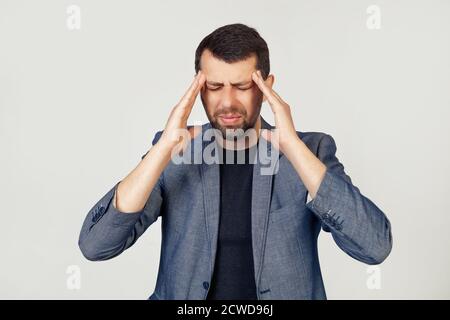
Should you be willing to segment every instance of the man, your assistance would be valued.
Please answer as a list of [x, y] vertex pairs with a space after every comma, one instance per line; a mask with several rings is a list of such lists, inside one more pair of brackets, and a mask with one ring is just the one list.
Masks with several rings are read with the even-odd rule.
[[[392, 245], [390, 222], [381, 210], [355, 187], [336, 156], [336, 146], [332, 137], [324, 133], [296, 131], [288, 104], [273, 90], [274, 76], [270, 74], [269, 53], [266, 43], [255, 30], [240, 23], [219, 28], [203, 39], [196, 52], [195, 67], [197, 74], [187, 92], [172, 110], [164, 130], [156, 133], [152, 146], [135, 168], [106, 194], [88, 213], [80, 233], [79, 246], [88, 260], [105, 260], [115, 257], [131, 246], [160, 215], [162, 220], [162, 244], [159, 271], [155, 290], [149, 299], [326, 299], [318, 258], [317, 239], [321, 229], [331, 233], [338, 246], [353, 258], [368, 264], [379, 264], [389, 255]], [[201, 127], [187, 126], [187, 119], [199, 93], [209, 121]], [[268, 102], [274, 114], [276, 130], [259, 115], [263, 101]], [[275, 164], [269, 174], [264, 171], [263, 156], [257, 161], [253, 161], [266, 153]], [[244, 152], [244, 163], [229, 161]], [[203, 161], [180, 162], [186, 155]], [[213, 130], [212, 139], [205, 138], [207, 130]], [[212, 154], [218, 162], [205, 157]], [[264, 146], [267, 152], [259, 152]]]

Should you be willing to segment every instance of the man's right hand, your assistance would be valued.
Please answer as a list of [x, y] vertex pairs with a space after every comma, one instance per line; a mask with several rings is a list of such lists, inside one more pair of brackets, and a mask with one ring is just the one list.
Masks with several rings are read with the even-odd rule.
[[181, 100], [172, 110], [162, 135], [158, 141], [149, 151], [140, 163], [118, 184], [113, 203], [118, 210], [124, 213], [136, 213], [142, 210], [164, 169], [170, 161], [172, 153], [184, 151], [188, 141], [193, 138], [197, 131], [201, 132], [201, 128], [191, 127], [190, 134], [187, 134], [187, 121], [197, 96], [205, 82], [205, 76], [199, 71], [191, 85]]
[[205, 75], [200, 71], [199, 71], [187, 91], [176, 106], [172, 109], [167, 122], [160, 139], [158, 140], [157, 144], [162, 145], [165, 150], [167, 150], [173, 154], [184, 151], [189, 141], [199, 133], [200, 128], [196, 127], [191, 127], [187, 132], [187, 122], [197, 96], [204, 84], [206, 79]]

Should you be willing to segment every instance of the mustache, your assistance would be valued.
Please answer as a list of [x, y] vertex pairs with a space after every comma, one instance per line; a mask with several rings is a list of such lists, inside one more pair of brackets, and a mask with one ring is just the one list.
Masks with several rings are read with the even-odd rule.
[[233, 115], [238, 114], [242, 116], [246, 116], [246, 114], [247, 114], [245, 109], [242, 110], [237, 108], [226, 108], [228, 109], [219, 110], [214, 113], [214, 116], [217, 117], [224, 115], [228, 115], [233, 114]]

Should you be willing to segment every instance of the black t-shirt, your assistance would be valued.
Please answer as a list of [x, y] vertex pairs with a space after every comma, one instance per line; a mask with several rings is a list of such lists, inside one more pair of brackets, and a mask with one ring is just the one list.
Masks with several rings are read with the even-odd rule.
[[[248, 149], [241, 151], [219, 149], [220, 163], [220, 175], [221, 189], [219, 233], [213, 278], [207, 299], [219, 299], [223, 300], [232, 299], [257, 300], [254, 271], [251, 224], [251, 210], [253, 167], [253, 157], [256, 152], [256, 146], [252, 146], [252, 153]], [[242, 159], [245, 153], [245, 164], [238, 160], [238, 154]]]

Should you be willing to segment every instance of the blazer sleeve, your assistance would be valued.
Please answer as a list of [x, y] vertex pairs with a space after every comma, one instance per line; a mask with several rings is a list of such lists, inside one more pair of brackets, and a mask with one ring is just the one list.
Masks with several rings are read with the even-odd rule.
[[336, 158], [336, 145], [334, 139], [329, 135], [325, 134], [320, 141], [317, 154], [319, 159], [328, 167], [314, 199], [310, 200], [306, 205], [321, 221], [323, 230], [331, 233], [334, 240], [339, 247], [350, 256], [369, 265], [379, 264], [385, 260], [392, 250], [392, 235], [390, 222], [384, 213], [368, 198], [362, 195], [358, 187], [354, 186], [349, 176], [345, 173], [343, 164]]
[[[133, 213], [124, 213], [117, 210], [112, 202], [119, 182], [102, 197], [91, 209], [88, 213], [82, 226], [78, 242], [79, 247], [84, 257], [91, 261], [108, 260], [118, 255], [128, 248], [132, 246], [151, 224], [156, 221], [160, 214], [161, 207], [163, 202], [163, 174], [161, 174], [144, 207], [141, 211]], [[162, 134], [160, 130], [155, 136], [152, 143], [154, 145]], [[142, 156], [143, 159], [147, 153]]]

